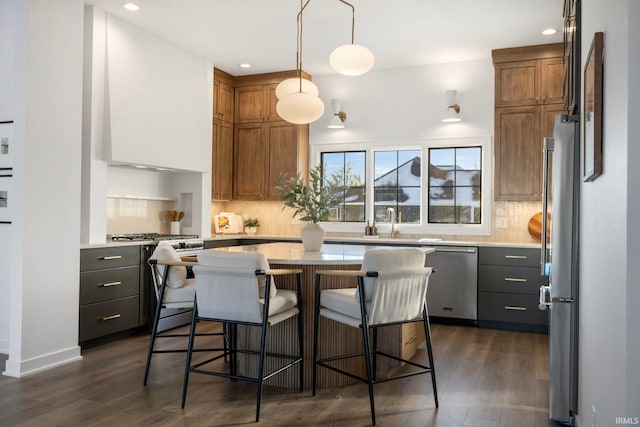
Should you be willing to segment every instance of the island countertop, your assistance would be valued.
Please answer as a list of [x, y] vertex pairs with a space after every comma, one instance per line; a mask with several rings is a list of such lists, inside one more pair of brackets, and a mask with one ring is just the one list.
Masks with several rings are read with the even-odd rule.
[[[258, 252], [264, 254], [268, 261], [273, 264], [310, 265], [308, 264], [318, 265], [322, 264], [333, 265], [348, 265], [361, 264], [365, 251], [369, 249], [380, 247], [390, 248], [389, 246], [336, 244], [324, 243], [320, 251], [305, 251], [302, 243], [284, 242], [278, 242], [276, 243], [266, 243], [238, 246], [216, 248], [211, 250], [216, 250], [232, 252]], [[421, 249], [427, 254], [434, 252], [434, 248], [430, 247], [422, 247]]]

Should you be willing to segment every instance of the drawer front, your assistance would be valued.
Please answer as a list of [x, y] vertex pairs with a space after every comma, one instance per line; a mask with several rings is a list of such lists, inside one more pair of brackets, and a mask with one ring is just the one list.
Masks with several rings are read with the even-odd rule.
[[489, 292], [479, 292], [479, 320], [544, 325], [548, 324], [548, 311], [541, 311], [538, 307], [539, 300], [537, 295], [526, 295], [505, 293]]
[[99, 303], [80, 306], [79, 313], [79, 340], [80, 342], [136, 327], [138, 322], [139, 296], [135, 296]]
[[99, 270], [80, 272], [80, 305], [93, 303], [136, 295], [139, 293], [139, 266], [134, 266], [104, 270]]
[[527, 267], [535, 267], [540, 268], [540, 250], [535, 248], [521, 248], [493, 247], [481, 247], [479, 250], [479, 264], [516, 266]]
[[504, 292], [509, 293], [532, 294], [538, 295], [540, 286], [548, 284], [548, 278], [540, 275], [540, 269], [532, 267], [520, 267], [481, 265], [479, 268], [478, 286], [480, 291]]
[[104, 248], [82, 249], [80, 253], [80, 271], [86, 271], [137, 265], [140, 265], [140, 246], [117, 246]]

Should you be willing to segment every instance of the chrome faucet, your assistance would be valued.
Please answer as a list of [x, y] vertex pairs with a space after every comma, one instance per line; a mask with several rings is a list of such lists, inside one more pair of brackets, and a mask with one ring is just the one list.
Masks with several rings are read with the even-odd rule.
[[386, 211], [386, 215], [388, 220], [390, 220], [391, 224], [391, 238], [396, 238], [399, 233], [399, 231], [395, 230], [396, 214], [394, 208], [388, 207]]

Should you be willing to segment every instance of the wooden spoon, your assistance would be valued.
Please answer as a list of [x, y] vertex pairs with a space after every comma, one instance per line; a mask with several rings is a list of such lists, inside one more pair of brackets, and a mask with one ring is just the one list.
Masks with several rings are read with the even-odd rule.
[[178, 215], [177, 221], [181, 221], [179, 220], [183, 219], [184, 215], [184, 212], [182, 211], [181, 210], [178, 214]]

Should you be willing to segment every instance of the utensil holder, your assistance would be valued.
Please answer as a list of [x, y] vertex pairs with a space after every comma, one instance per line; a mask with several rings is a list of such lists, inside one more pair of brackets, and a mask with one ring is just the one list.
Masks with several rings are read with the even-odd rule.
[[171, 221], [170, 224], [170, 234], [175, 235], [179, 235], [180, 233], [180, 222], [178, 221]]

